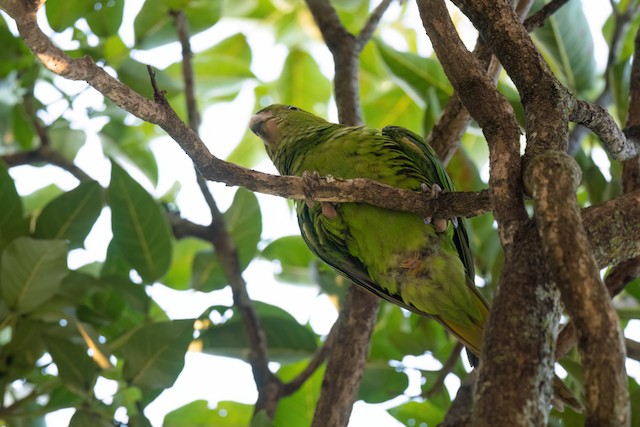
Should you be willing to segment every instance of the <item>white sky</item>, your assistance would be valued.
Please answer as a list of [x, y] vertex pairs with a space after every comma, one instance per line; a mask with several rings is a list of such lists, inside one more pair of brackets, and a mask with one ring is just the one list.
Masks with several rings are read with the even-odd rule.
[[[232, 400], [250, 404], [256, 403], [257, 393], [249, 365], [236, 359], [189, 353], [186, 358], [185, 368], [173, 387], [167, 390], [144, 411], [154, 426], [161, 426], [165, 413], [197, 399], [206, 399], [212, 408], [220, 400]], [[251, 298], [284, 307], [302, 323], [309, 321], [316, 332], [325, 335], [338, 315], [326, 296], [318, 296], [315, 288], [280, 284], [272, 279], [273, 266], [265, 261], [256, 261], [244, 273]], [[182, 187], [178, 200], [182, 213], [191, 220], [202, 223], [209, 221], [206, 207], [194, 179], [190, 160], [172, 140], [166, 137], [154, 141], [151, 146], [157, 159], [160, 173], [159, 186], [154, 189], [146, 182], [147, 189], [156, 195], [163, 194], [178, 180]], [[249, 116], [254, 104], [252, 87], [247, 85], [235, 101], [211, 107], [203, 115], [202, 138], [216, 156], [225, 158], [244, 134]], [[287, 52], [283, 47], [276, 46], [268, 32], [252, 25], [221, 21], [212, 29], [192, 38], [194, 52], [201, 50], [239, 31], [245, 33], [253, 49], [253, 71], [263, 81], [276, 79]], [[81, 112], [89, 105], [98, 106], [101, 101], [94, 90], [85, 90], [85, 83], [64, 81], [62, 85], [80, 93], [75, 112], [65, 112], [65, 117], [76, 117], [88, 128], [89, 138], [85, 147], [79, 152], [76, 163], [104, 186], [108, 184], [110, 165], [101, 153], [100, 143], [95, 134], [102, 124], [87, 121]], [[195, 318], [212, 304], [232, 304], [231, 291], [227, 289], [206, 294], [173, 291], [159, 284], [150, 288], [150, 294], [167, 312], [171, 318]], [[258, 194], [263, 214], [263, 239], [274, 239], [280, 236], [298, 233], [297, 224], [284, 199]], [[52, 182], [64, 189], [71, 189], [78, 183], [75, 179], [53, 167], [37, 168], [26, 166], [10, 169], [20, 194], [25, 195]], [[71, 268], [105, 258], [107, 244], [111, 237], [109, 212], [106, 208], [86, 241], [86, 249], [73, 251], [68, 259]], [[402, 425], [384, 410], [408, 399], [401, 397], [383, 404], [369, 405], [359, 402], [355, 405], [349, 427], [380, 425], [392, 427]], [[610, 10], [608, 1], [601, 0], [596, 3], [584, 1], [596, 47], [601, 52], [607, 51], [600, 29]], [[134, 57], [139, 61], [163, 68], [170, 63], [179, 60], [180, 50], [176, 43], [158, 50], [137, 53]], [[143, 2], [127, 0], [121, 35], [128, 45], [132, 44], [132, 22]], [[222, 210], [229, 206], [235, 190], [220, 184], [209, 184]], [[406, 358], [404, 362], [409, 366], [425, 369], [439, 369], [439, 364], [432, 357]], [[96, 389], [99, 397], [109, 402], [116, 389], [115, 382], [101, 378]], [[46, 416], [50, 426], [66, 426], [73, 410], [62, 410]], [[331, 59], [326, 49], [318, 49], [313, 52], [328, 78], [333, 74]], [[56, 117], [66, 109], [65, 102], [50, 98], [49, 117]], [[407, 395], [420, 394], [419, 373], [409, 372], [410, 384]], [[419, 27], [417, 9], [406, 14], [405, 24]], [[399, 9], [394, 2], [386, 16], [387, 20], [397, 17]], [[275, 173], [273, 166], [265, 162], [256, 169]], [[450, 375], [447, 385], [456, 389], [459, 383], [456, 377]], [[69, 44], [68, 34], [56, 37], [57, 44]], [[640, 328], [636, 326], [633, 332], [630, 337], [640, 341]], [[39, 96], [47, 98], [47, 86], [39, 87]], [[476, 40], [473, 31], [467, 31], [465, 40]], [[603, 68], [606, 56], [597, 57], [598, 66]], [[420, 49], [430, 49], [425, 36]], [[638, 370], [638, 363], [630, 362], [630, 368]]]

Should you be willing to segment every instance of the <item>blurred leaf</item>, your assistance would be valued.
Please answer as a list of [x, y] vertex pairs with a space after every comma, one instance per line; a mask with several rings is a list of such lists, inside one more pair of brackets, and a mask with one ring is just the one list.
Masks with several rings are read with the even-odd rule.
[[[301, 325], [287, 312], [277, 307], [254, 301], [255, 308], [269, 344], [269, 354], [275, 360], [297, 360], [301, 358], [310, 356], [317, 347], [316, 336], [310, 329]], [[244, 324], [235, 308], [233, 316], [223, 323], [213, 325], [209, 328], [201, 332], [200, 338], [203, 345], [202, 351], [206, 353], [231, 357], [244, 358], [249, 350]]]
[[24, 207], [25, 213], [30, 214], [36, 213], [53, 200], [65, 193], [61, 188], [54, 184], [50, 184], [23, 197]]
[[76, 344], [66, 339], [47, 334], [44, 339], [47, 349], [58, 369], [59, 376], [65, 384], [78, 393], [85, 394], [91, 391], [95, 383], [96, 376], [98, 372], [98, 367], [92, 360], [87, 353], [87, 348], [83, 345]]
[[193, 264], [197, 253], [206, 253], [206, 249], [211, 249], [211, 244], [200, 239], [188, 237], [177, 240], [173, 246], [172, 262], [168, 271], [162, 280], [163, 284], [177, 290], [187, 290], [192, 279]]
[[105, 260], [100, 271], [100, 277], [116, 276], [128, 278], [132, 267], [122, 252], [114, 239], [112, 239], [109, 243]]
[[133, 385], [146, 389], [161, 389], [171, 387], [184, 366], [184, 358], [187, 347], [193, 336], [193, 320], [185, 319], [149, 324], [137, 330], [123, 346], [120, 350], [125, 359], [123, 373], [124, 378]]
[[0, 79], [6, 79], [10, 73], [14, 73], [27, 67], [33, 67], [33, 58], [25, 44], [19, 38], [14, 36], [9, 30], [6, 22], [3, 18], [0, 22], [0, 42], [2, 46], [0, 50]]
[[134, 21], [134, 29], [137, 48], [148, 49], [179, 40], [174, 25], [174, 18], [171, 14], [172, 11], [182, 11], [186, 16], [191, 36], [211, 27], [217, 22], [220, 16], [222, 0], [153, 0], [146, 1]]
[[70, 249], [83, 247], [84, 241], [101, 212], [102, 208], [102, 189], [96, 181], [88, 181], [82, 183], [72, 190], [58, 197], [45, 206], [38, 218], [36, 225], [35, 238], [50, 239], [69, 240]]
[[611, 73], [610, 79], [611, 83], [611, 92], [613, 96], [613, 102], [616, 114], [620, 123], [626, 123], [627, 119], [629, 104], [630, 83], [631, 77], [631, 66], [630, 62], [625, 62], [614, 65], [608, 72]]
[[376, 38], [375, 44], [379, 51], [381, 58], [395, 80], [414, 101], [423, 105], [429, 100], [428, 93], [429, 88], [434, 87], [444, 95], [449, 96], [454, 92], [440, 64], [437, 60], [430, 58], [426, 58], [416, 54], [398, 51], [392, 48]]
[[36, 148], [35, 130], [34, 130], [33, 125], [26, 112], [24, 104], [17, 104], [13, 106], [11, 117], [12, 115], [12, 120], [13, 136], [22, 150], [27, 151]]
[[146, 282], [151, 282], [161, 277], [169, 269], [171, 254], [171, 236], [167, 220], [160, 207], [147, 192], [118, 165], [112, 162], [111, 182], [107, 192], [112, 215], [113, 240], [126, 259], [131, 265]]
[[327, 78], [322, 74], [316, 61], [308, 52], [296, 49], [292, 49], [287, 57], [280, 77], [278, 81], [277, 92], [279, 96], [279, 102], [283, 104], [296, 106], [304, 110], [316, 113], [322, 115], [326, 114], [326, 106], [331, 95], [331, 84]]
[[412, 425], [419, 426], [423, 425], [430, 426], [436, 426], [442, 422], [446, 414], [446, 409], [437, 406], [429, 400], [421, 402], [415, 401], [411, 401], [387, 410], [395, 418], [406, 425]]
[[[151, 98], [153, 94], [153, 89], [150, 82], [150, 78], [147, 70], [147, 66], [127, 56], [119, 65], [117, 69], [119, 80], [143, 96]], [[165, 90], [169, 96], [179, 93], [182, 89], [178, 81], [173, 78], [164, 71], [154, 69], [156, 82], [161, 90]], [[152, 2], [147, 2], [144, 4], [152, 4]], [[125, 125], [122, 123], [117, 123], [121, 126]], [[118, 143], [118, 138], [114, 140]], [[142, 141], [138, 141], [139, 145]]]
[[0, 211], [0, 251], [12, 240], [18, 236], [26, 234], [26, 223], [23, 218], [23, 212], [22, 201], [16, 190], [14, 181], [8, 172], [8, 168], [4, 161], [0, 160], [0, 204], [3, 208]]
[[215, 409], [210, 409], [206, 400], [196, 400], [185, 405], [170, 412], [165, 415], [163, 423], [163, 427], [207, 427], [211, 426], [222, 427], [247, 427], [251, 422], [253, 411], [253, 405], [244, 404], [236, 402], [226, 401], [222, 401], [218, 403]]
[[110, 420], [105, 417], [98, 414], [96, 412], [79, 409], [75, 411], [69, 423], [69, 427], [113, 427], [114, 423]]
[[141, 171], [151, 182], [154, 186], [157, 185], [158, 175], [158, 168], [156, 160], [148, 145], [151, 135], [146, 134], [144, 126], [133, 126], [124, 124], [122, 121], [112, 119], [103, 128], [100, 134], [103, 148], [106, 154], [118, 161], [119, 164], [128, 163], [133, 165]]
[[85, 15], [91, 11], [93, 7], [92, 2], [88, 2], [84, 0], [50, 0], [46, 2], [45, 10], [48, 22], [52, 29], [57, 32], [62, 32], [67, 28], [75, 24], [76, 21], [85, 17]]
[[[197, 81], [197, 96], [205, 103], [210, 103], [216, 100], [223, 99], [227, 100], [235, 98], [244, 82], [248, 79], [252, 79], [254, 76], [250, 69], [252, 57], [251, 49], [244, 35], [239, 33], [227, 38], [207, 49], [194, 55], [193, 62], [194, 71]], [[177, 81], [183, 81], [182, 65], [179, 61], [166, 68], [166, 73]]]
[[408, 388], [408, 378], [406, 374], [395, 369], [387, 365], [369, 365], [365, 368], [361, 382], [357, 398], [363, 400], [368, 403], [380, 403], [394, 398], [402, 394]]
[[316, 259], [300, 235], [282, 237], [272, 242], [262, 250], [261, 256], [271, 261], [276, 261], [279, 265], [279, 271], [276, 272], [276, 277], [280, 280], [293, 283], [300, 283], [311, 284], [316, 282], [311, 276], [311, 264]]
[[122, 22], [124, 4], [124, 0], [97, 0], [93, 2], [92, 9], [84, 16], [91, 29], [98, 37], [108, 37], [116, 34]]
[[[545, 21], [544, 25], [533, 32], [533, 38], [541, 52], [560, 81], [573, 91], [583, 95], [587, 94], [593, 88], [595, 80], [595, 70], [594, 47], [590, 28], [583, 11], [582, 3], [578, 0], [571, 0]], [[545, 1], [537, 0], [532, 8], [531, 13], [535, 12], [544, 5]]]
[[256, 135], [251, 130], [247, 130], [239, 143], [227, 158], [226, 161], [248, 168], [254, 167], [258, 162], [266, 157], [265, 151], [263, 145]]
[[[230, 207], [224, 214], [225, 225], [236, 247], [240, 271], [244, 271], [254, 257], [257, 251], [257, 245], [260, 240], [262, 228], [262, 222], [259, 204], [254, 193], [240, 187], [236, 193]], [[196, 254], [194, 259], [191, 286], [194, 289], [207, 292], [221, 288], [227, 285], [227, 279], [221, 266], [219, 257], [211, 250], [206, 250]]]
[[85, 143], [86, 139], [86, 134], [83, 130], [71, 129], [68, 121], [61, 119], [53, 123], [47, 130], [50, 139], [51, 147], [56, 151], [62, 154], [68, 160], [73, 161], [77, 153]]
[[[294, 394], [283, 398], [279, 401], [275, 416], [273, 420], [276, 426], [308, 426], [312, 424], [312, 419], [315, 411], [315, 407], [318, 400], [326, 365], [322, 365], [314, 372]], [[295, 363], [281, 366], [276, 375], [283, 381], [288, 382], [292, 380], [305, 369], [310, 360], [303, 360]]]
[[65, 243], [61, 241], [36, 240], [25, 237], [19, 237], [8, 244], [2, 254], [0, 270], [0, 289], [2, 293], [2, 298], [8, 307], [20, 314], [31, 312], [41, 304], [49, 299], [58, 291], [62, 279], [68, 274], [67, 263], [67, 248]]

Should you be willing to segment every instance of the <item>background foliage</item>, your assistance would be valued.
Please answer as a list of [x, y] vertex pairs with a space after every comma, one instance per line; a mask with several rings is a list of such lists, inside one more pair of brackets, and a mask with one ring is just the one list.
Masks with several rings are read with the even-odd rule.
[[[163, 131], [127, 115], [92, 91], [69, 84], [43, 68], [16, 36], [10, 20], [0, 20], [0, 157], [0, 306], [0, 424], [15, 426], [43, 426], [45, 414], [64, 408], [75, 408], [71, 426], [110, 425], [114, 417], [133, 426], [149, 425], [143, 409], [177, 380], [187, 350], [244, 359], [249, 351], [245, 329], [236, 306], [219, 303], [189, 319], [171, 319], [149, 294], [148, 286], [163, 286], [189, 294], [222, 292], [229, 286], [219, 258], [210, 242], [191, 237], [176, 240], [169, 222], [171, 214], [193, 215], [194, 206], [180, 198], [181, 184], [167, 185], [158, 193], [163, 175], [154, 141]], [[245, 126], [250, 112], [274, 102], [292, 104], [323, 116], [332, 115], [331, 72], [323, 42], [303, 1], [292, 0], [156, 0], [143, 3], [123, 0], [85, 1], [48, 0], [42, 17], [71, 56], [89, 55], [141, 94], [152, 93], [142, 57], [176, 47], [173, 11], [184, 11], [192, 35], [201, 47], [194, 57], [197, 101], [203, 111], [208, 107], [253, 103], [233, 125]], [[453, 91], [437, 59], [429, 54], [413, 8], [395, 5], [380, 27], [379, 37], [365, 47], [361, 59], [361, 97], [365, 123], [375, 128], [394, 123], [427, 136]], [[416, 369], [406, 357], [430, 354], [451, 375], [462, 379], [467, 375], [455, 343], [435, 322], [408, 314], [394, 306], [382, 303], [359, 398], [372, 404], [404, 396], [388, 413], [405, 425], [434, 425], [443, 419], [452, 399], [439, 370]], [[242, 271], [258, 259], [270, 261], [263, 274], [297, 286], [311, 286], [339, 307], [347, 283], [313, 258], [298, 235], [263, 238], [263, 216], [270, 205], [247, 190], [238, 189], [223, 217], [237, 249]], [[599, 96], [605, 84], [602, 70], [596, 67], [594, 45], [581, 2], [572, 0], [532, 36], [559, 79], [572, 91], [591, 101]], [[326, 337], [278, 306], [253, 301], [266, 334], [270, 358], [279, 364], [277, 375], [285, 381], [297, 376]], [[620, 171], [588, 135], [575, 155], [585, 173], [578, 197], [584, 206], [597, 203], [620, 194]], [[168, 413], [164, 426], [201, 425], [232, 426], [249, 425], [253, 406], [231, 401], [219, 402], [214, 410], [200, 399]], [[463, 137], [463, 145], [451, 161], [449, 171], [459, 190], [478, 190], [487, 186], [487, 148], [479, 130], [472, 125]], [[470, 219], [470, 234], [479, 283], [490, 298], [502, 264], [501, 250], [491, 215]], [[294, 394], [281, 400], [274, 421], [276, 426], [309, 426], [322, 379], [322, 367]], [[626, 119], [629, 66], [639, 15], [626, 27], [619, 56], [608, 72], [614, 74], [610, 109], [621, 124]], [[248, 130], [235, 141], [218, 127], [214, 129], [215, 144], [225, 145], [228, 160], [247, 167], [265, 166], [262, 144]], [[69, 268], [67, 260], [85, 241], [102, 212], [110, 211], [112, 237], [103, 239], [106, 258]], [[20, 191], [22, 173], [9, 168], [28, 163], [37, 168], [53, 163], [73, 174], [73, 186], [61, 186], [39, 173], [35, 191]], [[182, 118], [186, 117], [181, 63], [178, 59], [157, 72], [158, 83]], [[361, 28], [372, 6], [369, 0], [332, 2], [349, 31]], [[632, 283], [618, 299], [624, 323], [640, 317], [640, 289]], [[110, 180], [93, 170], [75, 171], [69, 166], [82, 154], [111, 160]], [[571, 387], [580, 395], [583, 380], [575, 350], [562, 360]], [[255, 59], [265, 57], [255, 37], [268, 38], [284, 61], [265, 64]], [[107, 398], [97, 398], [94, 390], [99, 377], [117, 382], [117, 392]], [[522, 109], [512, 84], [503, 76], [498, 85], [518, 112]], [[630, 378], [635, 425], [640, 425], [640, 386]], [[552, 425], [581, 425], [581, 416], [570, 412], [553, 416]], [[407, 396], [408, 374], [420, 377], [421, 393]], [[222, 26], [229, 35], [212, 43], [207, 35]], [[601, 31], [611, 41], [613, 22], [610, 16]], [[227, 197], [219, 186], [212, 186], [214, 197]], [[125, 9], [136, 15], [133, 21], [122, 19]], [[270, 421], [256, 417], [255, 425], [268, 425]], [[613, 5], [623, 11], [629, 5], [624, 1]]]

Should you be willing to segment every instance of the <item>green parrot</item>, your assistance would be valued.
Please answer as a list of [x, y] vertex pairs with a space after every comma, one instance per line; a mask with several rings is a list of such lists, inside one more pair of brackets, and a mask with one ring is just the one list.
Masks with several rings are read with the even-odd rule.
[[[434, 319], [440, 323], [466, 346], [471, 363], [475, 366], [482, 347], [483, 329], [489, 313], [489, 305], [474, 284], [474, 268], [463, 218], [451, 220], [424, 218], [416, 214], [390, 210], [362, 203], [340, 203], [297, 201], [296, 206], [301, 235], [313, 253], [355, 283], [381, 297], [411, 311]], [[346, 179], [366, 178], [398, 188], [436, 193], [440, 190], [454, 191], [453, 184], [432, 148], [418, 135], [402, 127], [388, 126], [381, 130], [360, 126], [348, 126], [332, 123], [292, 106], [272, 105], [257, 112], [250, 120], [250, 129], [264, 141], [266, 151], [280, 174], [301, 176], [310, 172]]]

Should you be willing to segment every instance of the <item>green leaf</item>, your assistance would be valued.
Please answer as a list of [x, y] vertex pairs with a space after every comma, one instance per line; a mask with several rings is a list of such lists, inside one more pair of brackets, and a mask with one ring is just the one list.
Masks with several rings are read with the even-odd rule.
[[[236, 193], [230, 207], [224, 214], [225, 225], [236, 247], [240, 271], [244, 270], [255, 256], [262, 229], [262, 222], [259, 204], [255, 194], [241, 187]], [[196, 254], [194, 259], [191, 286], [194, 289], [206, 292], [223, 288], [228, 283], [221, 265], [219, 257], [211, 250], [205, 250]]]
[[160, 207], [146, 191], [120, 167], [116, 164], [112, 163], [111, 183], [108, 189], [108, 197], [112, 212], [112, 218], [113, 240], [122, 254], [145, 282], [151, 282], [161, 277], [167, 270], [170, 264], [171, 252], [171, 240], [169, 227], [165, 216]]
[[171, 14], [172, 10], [185, 12], [191, 37], [192, 36], [214, 25], [220, 17], [222, 0], [155, 0], [146, 1], [134, 21], [134, 29], [137, 48], [150, 49], [179, 39], [174, 24], [174, 18]]
[[[580, 0], [571, 0], [545, 21], [544, 25], [533, 32], [533, 39], [553, 71], [563, 84], [573, 91], [583, 95], [588, 93], [593, 87], [596, 80], [594, 77], [595, 73], [594, 47], [590, 29], [584, 13], [582, 4]], [[537, 0], [532, 8], [532, 14], [544, 5], [545, 1]]]
[[52, 29], [57, 32], [62, 32], [67, 28], [74, 25], [77, 20], [83, 17], [92, 10], [92, 3], [84, 0], [49, 0], [46, 4], [45, 9], [48, 22]]
[[102, 189], [96, 181], [88, 181], [82, 183], [72, 190], [63, 194], [52, 201], [45, 207], [37, 219], [35, 237], [45, 239], [69, 240], [70, 248], [82, 247], [85, 239], [92, 228], [102, 209]]
[[193, 320], [186, 319], [167, 322], [161, 322], [146, 325], [136, 331], [120, 350], [125, 359], [123, 371], [124, 378], [131, 384], [144, 389], [163, 389], [172, 386], [184, 365], [184, 358], [187, 348], [193, 337]]
[[98, 37], [105, 38], [116, 34], [122, 22], [124, 4], [124, 0], [94, 0], [92, 10], [85, 15], [85, 18], [91, 29]]
[[93, 388], [98, 371], [98, 367], [87, 354], [87, 348], [83, 345], [76, 344], [66, 339], [55, 336], [45, 336], [44, 339], [47, 349], [58, 369], [59, 376], [66, 385], [71, 389], [81, 394], [85, 394]]
[[94, 411], [87, 411], [80, 409], [73, 414], [68, 427], [113, 427], [115, 423]]
[[68, 160], [73, 161], [77, 153], [86, 141], [86, 134], [83, 130], [71, 129], [68, 121], [61, 119], [53, 123], [47, 130], [51, 143], [52, 148], [63, 155]]
[[439, 407], [429, 400], [421, 402], [415, 401], [411, 401], [387, 410], [389, 413], [405, 425], [412, 425], [419, 426], [423, 425], [432, 426], [436, 426], [442, 422], [446, 414], [446, 408]]
[[64, 190], [54, 184], [50, 184], [37, 190], [28, 195], [23, 198], [25, 213], [30, 214], [37, 213], [50, 202], [57, 197], [64, 194]]
[[397, 51], [376, 38], [375, 44], [385, 65], [388, 69], [396, 82], [411, 96], [413, 100], [421, 105], [429, 101], [428, 92], [429, 88], [434, 87], [444, 95], [449, 96], [454, 92], [439, 62], [432, 58], [426, 58], [413, 53]]
[[[146, 65], [139, 62], [129, 57], [121, 61], [117, 69], [119, 80], [140, 94], [147, 97], [152, 97], [153, 91]], [[169, 96], [173, 95], [182, 91], [181, 85], [177, 82], [181, 81], [171, 77], [163, 70], [155, 70], [155, 76], [158, 86], [163, 90], [167, 91]], [[110, 126], [117, 126], [120, 132], [128, 132], [127, 138], [134, 139], [137, 131], [138, 127], [128, 126], [121, 122], [116, 123], [110, 122]], [[146, 145], [146, 141], [150, 138], [146, 137], [136, 141], [138, 145]], [[117, 138], [113, 139], [119, 144], [120, 140]], [[134, 140], [127, 143], [133, 144]]]
[[8, 173], [8, 169], [4, 161], [0, 160], [0, 204], [3, 208], [0, 211], [0, 250], [6, 246], [9, 242], [18, 236], [26, 234], [26, 223], [23, 218], [23, 212], [22, 201], [16, 190], [14, 181]]
[[207, 427], [211, 426], [222, 427], [247, 427], [251, 422], [253, 411], [253, 405], [244, 404], [236, 402], [226, 401], [222, 401], [218, 403], [215, 409], [210, 409], [206, 400], [196, 400], [172, 411], [166, 414], [163, 423], [163, 427]]
[[408, 378], [405, 373], [389, 366], [376, 364], [377, 365], [369, 365], [365, 368], [358, 393], [358, 399], [361, 399], [368, 403], [380, 403], [391, 399], [403, 394], [408, 386]]
[[211, 248], [211, 243], [195, 238], [188, 237], [177, 240], [173, 246], [172, 264], [162, 281], [163, 284], [177, 290], [187, 290], [192, 279], [192, 270], [196, 270], [192, 266], [195, 261], [197, 252], [206, 253], [205, 250]]
[[[244, 82], [255, 77], [250, 69], [252, 57], [250, 47], [244, 35], [239, 33], [226, 38], [215, 45], [195, 55], [193, 59], [194, 73], [197, 79], [197, 94], [204, 103], [209, 103], [220, 98], [224, 99], [235, 98]], [[166, 68], [166, 73], [178, 81], [183, 81], [182, 62], [177, 62]]]
[[[317, 347], [316, 335], [308, 328], [301, 325], [287, 312], [277, 307], [262, 303], [254, 302], [257, 313], [269, 344], [269, 354], [275, 360], [285, 361], [298, 360], [302, 357], [309, 357]], [[201, 332], [200, 338], [203, 346], [202, 351], [206, 353], [231, 357], [244, 358], [249, 350], [249, 346], [243, 321], [235, 309], [232, 317], [223, 323], [213, 325], [209, 328]]]
[[[315, 407], [318, 400], [326, 366], [322, 365], [306, 380], [300, 389], [290, 396], [283, 398], [279, 401], [274, 421], [276, 426], [310, 426], [315, 411]], [[303, 371], [308, 364], [310, 360], [303, 360], [293, 364], [283, 365], [277, 372], [278, 377], [284, 382], [290, 381]]]
[[321, 72], [316, 60], [310, 54], [305, 51], [293, 48], [289, 53], [278, 81], [277, 91], [279, 98], [278, 102], [289, 105], [294, 105], [302, 109], [322, 115], [326, 114], [326, 110], [327, 104], [331, 95], [331, 83]]
[[293, 236], [285, 236], [274, 241], [264, 248], [261, 254], [262, 257], [278, 263], [280, 268], [276, 275], [279, 280], [294, 283], [314, 284], [316, 281], [312, 274], [311, 266], [316, 258], [309, 249], [300, 235]]
[[51, 298], [57, 291], [63, 278], [68, 274], [66, 261], [67, 255], [67, 248], [65, 242], [59, 241], [35, 240], [26, 237], [19, 237], [11, 242], [5, 249], [1, 256], [0, 287], [2, 298], [7, 306], [18, 313], [27, 313], [32, 311], [41, 304]]
[[254, 167], [259, 161], [265, 158], [265, 151], [260, 141], [252, 131], [247, 130], [239, 143], [227, 158], [226, 161], [248, 168]]

